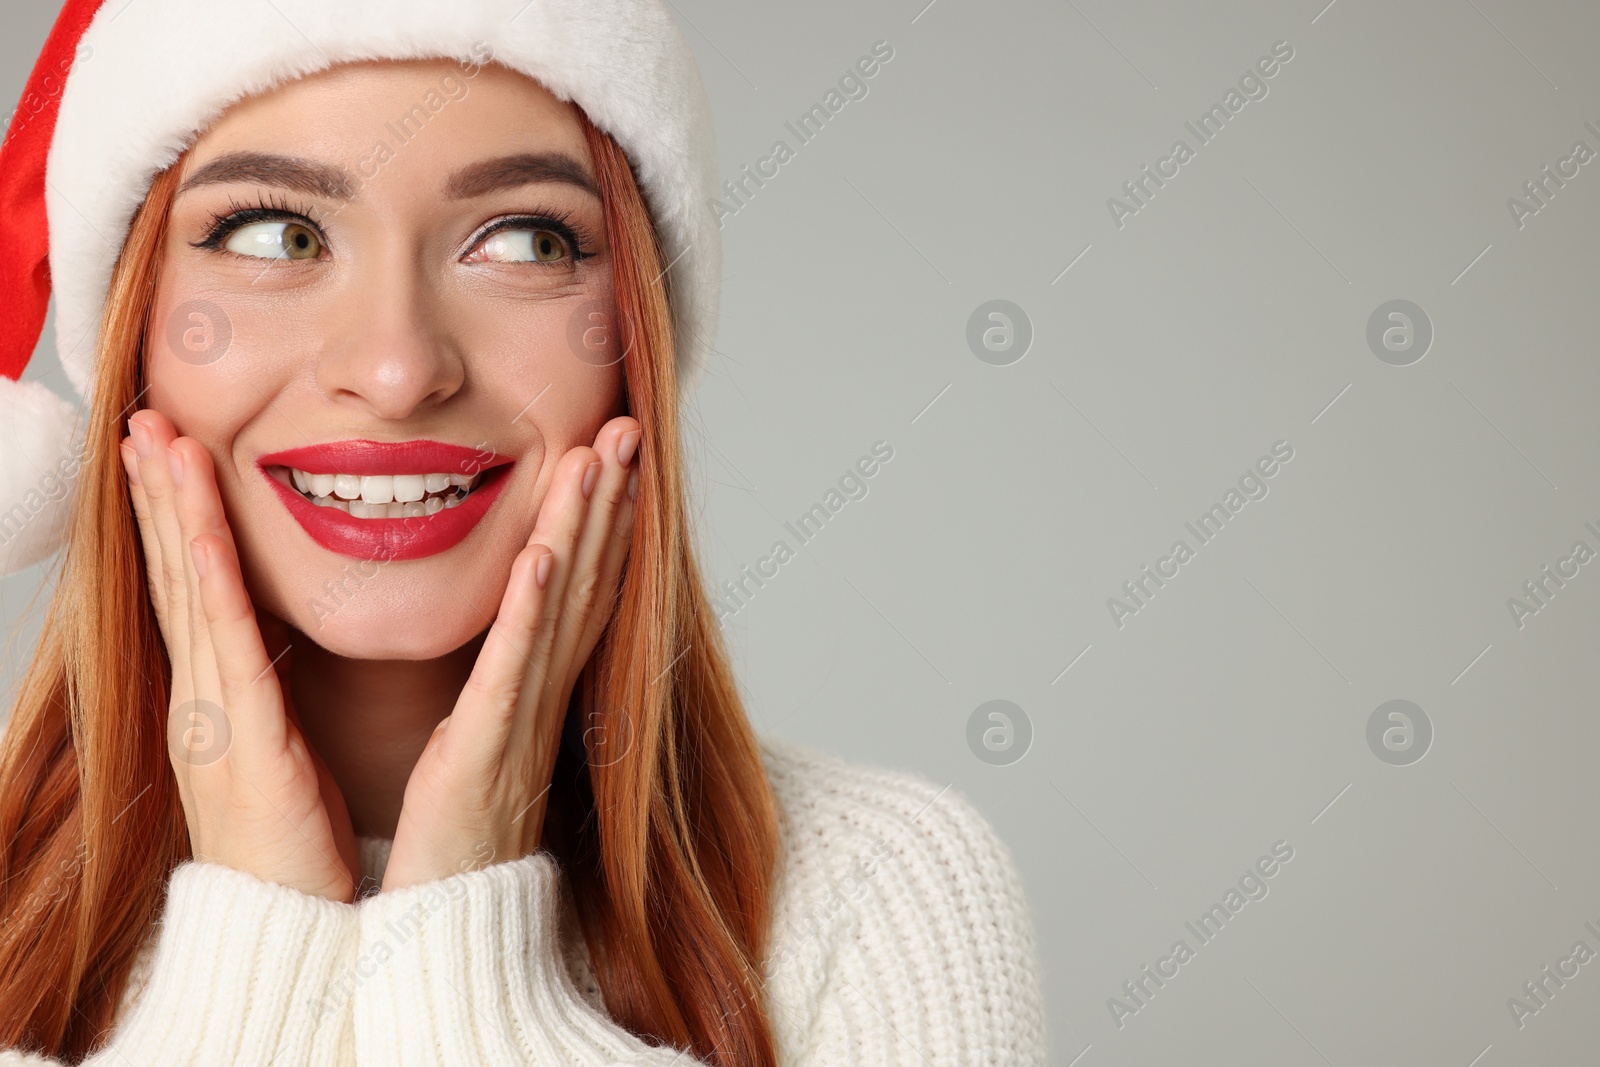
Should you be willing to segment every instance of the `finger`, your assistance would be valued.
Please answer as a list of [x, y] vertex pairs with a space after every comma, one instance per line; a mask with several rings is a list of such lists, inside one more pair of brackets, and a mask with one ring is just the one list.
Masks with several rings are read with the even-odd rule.
[[[551, 689], [562, 681], [562, 677], [550, 672], [550, 654], [563, 623], [562, 613], [573, 574], [578, 544], [587, 519], [591, 498], [584, 490], [585, 477], [592, 477], [590, 494], [598, 489], [598, 475], [603, 473], [603, 460], [595, 449], [579, 445], [562, 457], [528, 542], [529, 546], [541, 545], [551, 550], [553, 556], [544, 596], [545, 603], [551, 607], [545, 611], [533, 645], [534, 665], [540, 670], [529, 682]], [[600, 465], [591, 476], [590, 467]]]
[[637, 510], [636, 501], [624, 491], [624, 499], [619, 505], [613, 519], [598, 571], [595, 605], [589, 612], [581, 635], [577, 641], [571, 662], [580, 665], [592, 654], [615, 610], [617, 598], [620, 591], [622, 571], [631, 548], [635, 514]]
[[304, 735], [305, 731], [293, 701], [290, 678], [293, 664], [293, 648], [290, 624], [257, 607], [255, 613], [257, 628], [278, 681], [278, 688], [285, 717], [290, 725]]
[[[590, 612], [581, 637], [570, 662], [578, 669], [571, 672], [573, 681], [592, 655], [614, 611], [621, 584], [621, 574], [631, 546], [636, 500], [630, 489], [635, 489], [639, 471], [635, 468], [629, 472], [629, 482], [625, 488], [601, 566], [597, 607]], [[584, 746], [591, 760], [598, 758], [608, 763], [615, 763], [628, 749], [625, 721], [592, 718], [600, 712], [597, 708], [583, 724]], [[612, 737], [613, 728], [624, 730], [620, 737]]]
[[[604, 539], [598, 569], [594, 607], [588, 612], [583, 631], [576, 644], [572, 662], [581, 665], [592, 654], [614, 611], [624, 564], [630, 551], [637, 505], [637, 481], [640, 475], [638, 458], [633, 455], [622, 471], [622, 486], [613, 505], [603, 533], [597, 530], [596, 539]], [[583, 536], [586, 541], [591, 533], [587, 526]]]
[[138, 478], [138, 456], [130, 437], [123, 440], [119, 450], [129, 480], [130, 496], [146, 564], [147, 583], [156, 615], [164, 634], [166, 627], [166, 604], [159, 541], [154, 527], [146, 494]]
[[174, 676], [174, 686], [192, 689], [189, 654], [191, 623], [185, 568], [188, 551], [182, 538], [176, 511], [176, 492], [168, 456], [168, 446], [175, 435], [171, 423], [159, 413], [146, 409], [135, 413], [128, 423], [137, 454], [139, 480], [145, 494], [151, 523], [156, 533], [159, 573], [151, 578], [161, 583], [168, 623], [165, 635]]
[[[590, 463], [600, 459], [595, 450], [581, 445], [562, 457], [527, 545], [515, 560], [502, 603], [466, 684], [454, 723], [441, 740], [441, 755], [475, 769], [494, 768], [510, 746], [524, 746], [533, 733], [540, 701], [558, 685], [549, 665], [558, 618], [547, 606], [560, 604], [581, 527], [587, 504], [581, 485]], [[544, 583], [537, 581], [542, 563]]]
[[230, 537], [212, 530], [197, 534], [192, 543], [192, 563], [196, 571], [201, 609], [215, 657], [221, 702], [233, 732], [233, 748], [230, 755], [240, 757], [234, 764], [274, 758], [282, 752], [287, 740], [281, 693], [244, 584], [236, 550]]
[[465, 760], [468, 767], [493, 766], [505, 750], [515, 721], [533, 716], [542, 688], [529, 678], [549, 592], [548, 586], [555, 555], [546, 545], [529, 544], [516, 556], [497, 616], [489, 630], [450, 719], [453, 726], [438, 739], [442, 757], [453, 764]]
[[[286, 694], [293, 657], [290, 627], [286, 622], [257, 608], [256, 613], [257, 625], [266, 650], [272, 661], [281, 686]], [[290, 704], [286, 697], [285, 703], [287, 709]]]
[[[570, 692], [570, 663], [572, 640], [567, 634], [570, 629], [582, 630], [585, 612], [574, 607], [569, 598], [587, 599], [594, 594], [594, 578], [582, 570], [579, 549], [585, 529], [590, 526], [590, 511], [604, 475], [604, 461], [598, 450], [584, 446], [570, 450], [562, 459], [539, 514], [529, 545], [542, 545], [551, 551], [550, 573], [543, 594], [543, 607], [532, 637], [532, 650], [524, 669], [522, 698], [511, 722], [507, 750], [521, 754], [534, 754], [540, 745], [559, 736], [566, 694]], [[519, 757], [515, 762], [520, 766], [528, 761]]]
[[607, 424], [597, 437], [596, 448], [604, 464], [590, 497], [561, 610], [561, 621], [551, 657], [552, 669], [570, 683], [594, 647], [612, 611], [617, 579], [631, 539], [632, 501], [625, 490], [637, 460], [637, 436], [625, 465], [620, 452], [623, 435], [640, 433], [639, 423], [630, 417], [621, 417]]
[[[172, 636], [174, 631], [165, 590], [164, 565], [147, 495], [139, 479], [139, 457], [131, 436], [120, 443], [119, 450], [129, 481], [130, 493], [146, 567], [147, 585], [160, 630], [171, 658], [176, 644]], [[180, 801], [191, 824], [196, 815], [183, 768], [178, 766], [180, 750], [174, 739], [189, 737], [189, 730], [173, 732], [170, 717], [171, 709], [181, 708], [192, 696], [192, 684], [187, 667], [174, 662], [173, 682], [169, 712], [169, 754], [173, 760], [179, 786]]]
[[195, 553], [188, 547], [199, 534], [212, 534], [233, 543], [224, 515], [210, 454], [192, 438], [175, 437], [168, 447], [169, 463], [174, 482], [174, 508], [178, 522], [183, 564], [185, 598], [191, 609], [190, 662], [198, 696], [216, 701], [221, 698], [218, 663], [199, 593], [199, 577], [194, 563]]

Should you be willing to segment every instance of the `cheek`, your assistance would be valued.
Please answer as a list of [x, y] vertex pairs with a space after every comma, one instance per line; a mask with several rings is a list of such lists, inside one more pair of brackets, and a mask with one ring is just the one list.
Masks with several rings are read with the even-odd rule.
[[269, 422], [281, 422], [283, 434], [295, 434], [271, 400], [279, 390], [283, 369], [255, 349], [254, 334], [239, 331], [240, 315], [216, 297], [193, 297], [179, 290], [158, 303], [144, 342], [144, 365], [147, 388], [138, 406], [153, 408], [170, 418], [178, 434], [197, 440], [212, 457], [218, 487], [231, 525], [236, 523], [247, 495], [246, 482], [255, 472], [244, 468], [238, 453], [238, 441], [247, 428]]
[[209, 445], [247, 422], [264, 408], [287, 372], [295, 347], [293, 342], [269, 344], [268, 339], [283, 336], [282, 317], [265, 309], [262, 302], [221, 288], [200, 286], [180, 272], [161, 287], [144, 340], [144, 366], [149, 392], [140, 402], [170, 416], [181, 433], [203, 439]]
[[452, 324], [463, 350], [470, 353], [471, 375], [496, 398], [504, 398], [505, 419], [518, 421], [502, 428], [515, 433], [529, 420], [548, 437], [558, 439], [586, 429], [596, 411], [609, 411], [622, 390], [625, 351], [617, 321], [609, 279], [563, 296], [488, 309], [464, 303]]
[[200, 284], [169, 264], [143, 342], [144, 377], [148, 388], [138, 403], [167, 415], [179, 434], [197, 440], [211, 456], [227, 522], [237, 544], [251, 597], [277, 614], [284, 607], [283, 583], [273, 560], [282, 556], [270, 550], [270, 531], [262, 531], [251, 517], [260, 513], [270, 501], [256, 471], [241, 455], [239, 442], [252, 428], [274, 422], [280, 439], [290, 441], [301, 438], [273, 402], [292, 368], [287, 365], [293, 344], [267, 346], [261, 338], [270, 335], [272, 316], [233, 292]]
[[471, 405], [476, 418], [460, 440], [514, 443], [520, 462], [513, 484], [496, 507], [495, 522], [487, 524], [494, 540], [483, 547], [507, 565], [531, 532], [561, 457], [574, 448], [594, 445], [597, 434], [610, 419], [624, 412], [625, 374], [623, 345], [616, 326], [609, 286], [604, 293], [545, 301], [512, 314], [479, 316], [458, 334], [472, 355], [469, 377], [491, 401]]

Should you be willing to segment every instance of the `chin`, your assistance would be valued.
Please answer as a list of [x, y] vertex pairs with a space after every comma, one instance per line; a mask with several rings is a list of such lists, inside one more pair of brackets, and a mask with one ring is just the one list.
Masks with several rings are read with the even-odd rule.
[[261, 607], [300, 631], [325, 650], [345, 658], [369, 660], [427, 660], [440, 658], [462, 647], [493, 624], [505, 583], [495, 586], [482, 558], [470, 564], [478, 574], [463, 575], [459, 566], [441, 566], [442, 560], [410, 563], [349, 560], [335, 557], [316, 561], [322, 564], [287, 569], [269, 568], [277, 573], [259, 575], [247, 584], [263, 592], [252, 597]]
[[451, 632], [413, 627], [385, 628], [381, 621], [368, 624], [353, 620], [326, 625], [319, 629], [313, 619], [308, 629], [293, 621], [292, 625], [302, 629], [306, 636], [328, 652], [346, 659], [380, 661], [426, 661], [442, 658], [466, 644], [482, 630], [469, 629]]

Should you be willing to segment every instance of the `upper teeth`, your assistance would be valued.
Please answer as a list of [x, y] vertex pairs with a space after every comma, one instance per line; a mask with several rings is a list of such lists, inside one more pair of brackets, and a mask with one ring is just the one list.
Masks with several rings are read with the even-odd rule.
[[[439, 473], [388, 475], [368, 475], [312, 473], [289, 467], [289, 473], [296, 488], [320, 504], [338, 506], [340, 502], [358, 501], [368, 505], [393, 505], [380, 511], [398, 511], [401, 505], [425, 501], [433, 506], [426, 509], [430, 514], [441, 505], [450, 506], [457, 502], [473, 489], [479, 480], [479, 475]], [[450, 494], [442, 498], [429, 496], [441, 493]]]

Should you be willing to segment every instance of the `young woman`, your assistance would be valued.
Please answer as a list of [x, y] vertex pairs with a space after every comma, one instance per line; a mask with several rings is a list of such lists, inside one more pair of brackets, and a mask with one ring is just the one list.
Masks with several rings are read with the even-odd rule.
[[68, 3], [29, 89], [64, 96], [21, 111], [5, 147], [0, 294], [18, 314], [0, 337], [0, 417], [49, 442], [52, 402], [18, 378], [55, 282], [58, 349], [88, 403], [80, 447], [56, 441], [76, 480], [53, 600], [0, 750], [0, 1050], [2, 1064], [1043, 1064], [1043, 1025], [1029, 915], [1008, 852], [953, 790], [752, 735], [693, 558], [676, 405], [704, 358], [716, 305], [715, 169], [705, 97], [686, 47], [656, 0], [217, 4], [214, 0], [138, 0], [114, 10]]

